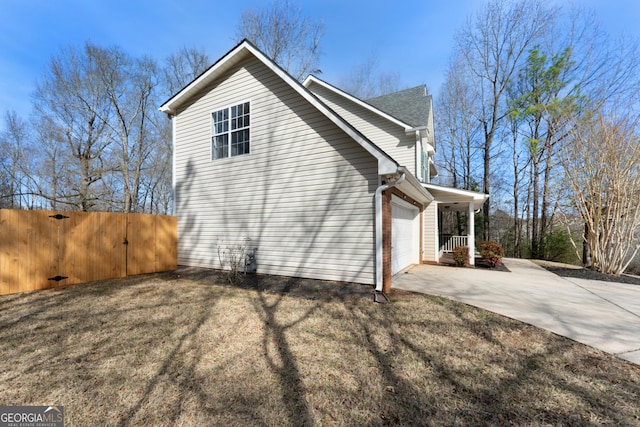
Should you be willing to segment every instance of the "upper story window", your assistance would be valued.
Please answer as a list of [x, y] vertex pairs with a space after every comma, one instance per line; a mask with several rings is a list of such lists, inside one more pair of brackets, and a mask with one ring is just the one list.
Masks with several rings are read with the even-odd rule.
[[212, 113], [212, 159], [220, 159], [249, 153], [250, 149], [250, 103], [246, 102], [241, 104], [236, 105], [216, 111]]

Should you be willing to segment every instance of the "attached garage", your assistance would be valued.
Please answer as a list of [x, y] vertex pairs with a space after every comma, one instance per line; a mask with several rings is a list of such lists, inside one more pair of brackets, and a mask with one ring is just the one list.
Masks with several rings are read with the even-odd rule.
[[420, 212], [419, 208], [394, 195], [393, 194], [391, 202], [392, 224], [391, 232], [392, 236], [391, 240], [392, 274], [394, 275], [410, 265], [419, 263], [420, 249]]

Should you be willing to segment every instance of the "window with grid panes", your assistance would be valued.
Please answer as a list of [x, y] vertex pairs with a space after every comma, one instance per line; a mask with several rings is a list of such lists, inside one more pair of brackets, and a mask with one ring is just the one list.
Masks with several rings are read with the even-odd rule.
[[250, 152], [250, 102], [243, 103], [219, 110], [212, 113], [212, 160], [247, 154]]

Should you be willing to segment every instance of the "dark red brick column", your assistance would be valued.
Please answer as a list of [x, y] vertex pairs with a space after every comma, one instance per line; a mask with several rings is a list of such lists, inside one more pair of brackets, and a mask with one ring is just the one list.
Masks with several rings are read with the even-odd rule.
[[391, 251], [392, 235], [392, 214], [391, 203], [392, 191], [387, 190], [382, 193], [382, 232], [383, 260], [382, 264], [383, 280], [383, 293], [390, 293], [392, 282], [392, 255]]

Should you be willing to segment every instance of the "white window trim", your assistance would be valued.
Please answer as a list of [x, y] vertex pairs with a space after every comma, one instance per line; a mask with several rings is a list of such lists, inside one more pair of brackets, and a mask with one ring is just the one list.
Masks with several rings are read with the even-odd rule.
[[[210, 159], [212, 161], [221, 161], [250, 155], [252, 151], [252, 134], [251, 130], [253, 123], [253, 108], [251, 99], [236, 102], [217, 108], [212, 109], [209, 113], [210, 127], [209, 147]], [[249, 115], [250, 125], [248, 126], [249, 134], [249, 152], [243, 154], [232, 156], [231, 153], [231, 134], [232, 132], [230, 123], [231, 119], [231, 108], [245, 103], [249, 103]], [[228, 140], [228, 156], [214, 159], [213, 140], [214, 132], [213, 113], [226, 109], [228, 112], [229, 127], [227, 134], [229, 135]]]

